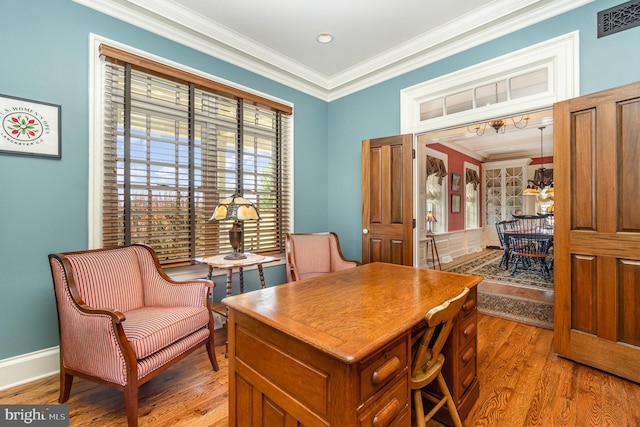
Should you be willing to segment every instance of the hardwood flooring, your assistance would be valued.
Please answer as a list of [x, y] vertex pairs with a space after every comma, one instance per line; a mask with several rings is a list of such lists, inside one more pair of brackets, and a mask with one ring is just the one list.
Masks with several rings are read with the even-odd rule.
[[[480, 384], [480, 397], [464, 422], [465, 426], [509, 427], [528, 426], [623, 426], [640, 427], [640, 385], [558, 357], [553, 354], [553, 331], [484, 315], [478, 315], [478, 373]], [[222, 331], [216, 335], [216, 351], [221, 370], [213, 373], [204, 348], [197, 351], [141, 387], [139, 423], [141, 427], [163, 426], [226, 427], [228, 422], [228, 363], [224, 356], [225, 338]], [[122, 393], [81, 379], [75, 379], [69, 401], [72, 426], [126, 426], [126, 417]], [[58, 402], [58, 376], [52, 376], [0, 392], [0, 404], [50, 404]], [[436, 421], [428, 426], [440, 426]]]

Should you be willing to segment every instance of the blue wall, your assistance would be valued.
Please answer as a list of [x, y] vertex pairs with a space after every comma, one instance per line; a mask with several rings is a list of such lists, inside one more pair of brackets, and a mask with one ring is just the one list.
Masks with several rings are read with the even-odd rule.
[[[58, 345], [55, 304], [47, 258], [48, 253], [87, 248], [88, 238], [88, 95], [89, 33], [94, 33], [294, 103], [295, 107], [295, 230], [299, 232], [334, 230], [340, 235], [343, 252], [348, 258], [361, 259], [361, 139], [398, 134], [400, 130], [400, 89], [575, 30], [580, 30], [581, 94], [640, 80], [640, 56], [635, 52], [640, 40], [640, 27], [597, 40], [596, 35], [596, 13], [623, 1], [599, 0], [581, 8], [330, 103], [324, 102], [285, 86], [66, 0], [36, 0], [15, 3], [22, 19], [5, 19], [0, 29], [4, 50], [1, 61], [0, 93], [62, 105], [62, 160], [0, 155], [0, 273], [2, 293], [0, 300], [0, 359]], [[267, 283], [274, 284], [283, 281], [283, 267], [266, 268]], [[225, 287], [218, 281], [217, 294]], [[11, 13], [6, 4], [2, 12]]]
[[[7, 14], [0, 29], [0, 37], [6, 50], [1, 60], [0, 94], [59, 104], [62, 108], [62, 159], [58, 160], [0, 154], [0, 275], [2, 294], [0, 301], [0, 359], [58, 345], [55, 302], [47, 257], [49, 253], [88, 248], [88, 112], [89, 34], [93, 33], [189, 66], [293, 103], [295, 111], [295, 193], [296, 231], [327, 230], [328, 171], [327, 167], [327, 103], [260, 76], [147, 32], [67, 0], [36, 0], [14, 4], [16, 19], [9, 19], [10, 7], [3, 4], [3, 13]], [[264, 269], [269, 285], [285, 281], [283, 266]], [[217, 281], [215, 296], [223, 295], [224, 280]], [[248, 272], [247, 282], [251, 281], [254, 272]]]

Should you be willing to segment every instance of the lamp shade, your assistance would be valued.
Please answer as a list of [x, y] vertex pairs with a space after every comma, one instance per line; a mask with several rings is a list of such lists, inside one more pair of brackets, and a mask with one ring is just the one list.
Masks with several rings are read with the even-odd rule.
[[435, 216], [432, 211], [428, 211], [427, 215], [426, 216], [426, 221], [429, 222], [437, 222], [437, 218], [436, 220]]
[[216, 207], [210, 220], [215, 220], [219, 221], [226, 220], [237, 220], [241, 221], [250, 220], [257, 220], [261, 219], [256, 207], [247, 199], [235, 195], [221, 201], [219, 205]]

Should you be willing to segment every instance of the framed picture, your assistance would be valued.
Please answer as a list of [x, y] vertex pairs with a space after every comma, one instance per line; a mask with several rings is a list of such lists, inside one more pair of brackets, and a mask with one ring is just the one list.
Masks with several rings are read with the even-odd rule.
[[460, 191], [461, 175], [459, 174], [453, 173], [452, 176], [452, 186], [451, 190], [456, 192], [459, 191]]
[[458, 194], [452, 194], [451, 207], [451, 212], [454, 213], [459, 213], [461, 210], [461, 196]]
[[61, 107], [58, 105], [46, 103], [4, 95], [0, 95], [0, 153], [48, 157], [61, 159]]

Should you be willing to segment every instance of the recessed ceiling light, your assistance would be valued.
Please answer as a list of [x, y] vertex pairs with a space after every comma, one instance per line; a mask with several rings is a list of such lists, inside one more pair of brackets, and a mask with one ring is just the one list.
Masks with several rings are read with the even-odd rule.
[[316, 38], [319, 43], [325, 44], [329, 43], [333, 41], [333, 35], [327, 32], [323, 32], [323, 33], [318, 34], [317, 38]]

